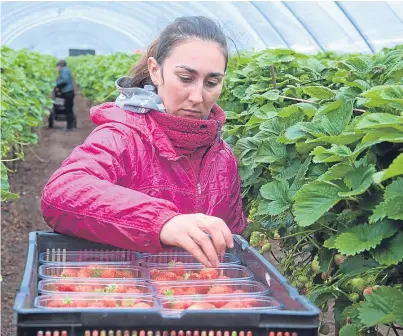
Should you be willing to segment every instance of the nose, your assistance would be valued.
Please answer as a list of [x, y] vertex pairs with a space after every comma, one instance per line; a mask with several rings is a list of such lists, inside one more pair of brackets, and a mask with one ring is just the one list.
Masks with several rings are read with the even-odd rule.
[[189, 99], [194, 105], [199, 104], [203, 102], [203, 84], [198, 84], [193, 87], [192, 88], [189, 94]]

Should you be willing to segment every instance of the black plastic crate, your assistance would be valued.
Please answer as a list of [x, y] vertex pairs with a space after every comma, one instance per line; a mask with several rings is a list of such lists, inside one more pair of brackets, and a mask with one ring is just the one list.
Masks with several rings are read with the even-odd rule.
[[309, 336], [318, 334], [319, 316], [320, 310], [298, 293], [297, 289], [291, 287], [283, 276], [278, 272], [276, 268], [247, 243], [241, 236], [234, 235], [234, 248], [227, 251], [237, 256], [243, 265], [248, 267], [254, 274], [256, 280], [260, 281], [270, 288], [272, 297], [282, 304], [282, 309], [265, 311], [241, 310], [228, 313], [228, 311], [186, 311], [182, 313], [166, 316], [155, 310], [140, 310], [132, 311], [116, 309], [112, 312], [103, 312], [98, 310], [66, 311], [41, 310], [33, 306], [34, 300], [38, 293], [38, 277], [39, 255], [49, 249], [64, 249], [69, 252], [85, 250], [122, 251], [114, 247], [95, 243], [54, 233], [40, 232], [32, 232], [29, 236], [29, 246], [25, 271], [19, 292], [16, 297], [14, 306], [18, 336], [204, 336]]

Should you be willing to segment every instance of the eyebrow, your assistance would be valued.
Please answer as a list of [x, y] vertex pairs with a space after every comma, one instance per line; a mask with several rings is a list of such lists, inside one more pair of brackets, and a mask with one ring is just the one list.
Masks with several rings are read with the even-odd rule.
[[[198, 71], [185, 65], [178, 65], [177, 68], [181, 68], [186, 70], [190, 72], [190, 73], [194, 73], [197, 74], [198, 72]], [[224, 74], [220, 72], [211, 72], [207, 74], [209, 75], [207, 76], [216, 77], [224, 77]]]

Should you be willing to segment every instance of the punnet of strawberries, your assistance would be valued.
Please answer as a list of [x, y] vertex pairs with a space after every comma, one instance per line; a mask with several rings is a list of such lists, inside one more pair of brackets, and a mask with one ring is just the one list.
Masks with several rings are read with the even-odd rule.
[[242, 266], [221, 266], [217, 268], [206, 268], [195, 266], [187, 266], [178, 262], [173, 265], [163, 266], [156, 268], [151, 268], [149, 272], [150, 274], [150, 279], [155, 282], [176, 281], [186, 281], [190, 280], [192, 281], [215, 280], [229, 280], [233, 279], [244, 280], [253, 279], [253, 274], [248, 269]]
[[268, 297], [253, 295], [239, 296], [235, 295], [229, 296], [219, 296], [211, 297], [200, 295], [202, 296], [184, 297], [174, 297], [162, 299], [162, 308], [165, 310], [196, 310], [219, 309], [275, 309], [280, 307], [279, 302], [272, 298]]
[[92, 295], [67, 295], [55, 295], [44, 295], [37, 298], [36, 306], [43, 308], [61, 308], [65, 309], [72, 308], [126, 308], [149, 309], [157, 306], [154, 299], [149, 297], [131, 296], [114, 296], [100, 295], [96, 296]]
[[86, 264], [81, 265], [70, 265], [66, 266], [44, 265], [40, 267], [40, 276], [44, 278], [53, 278], [57, 277], [66, 278], [92, 278], [115, 279], [123, 279], [127, 278], [131, 279], [144, 278], [146, 275], [141, 268], [132, 266], [118, 265], [106, 265]]
[[266, 295], [269, 293], [269, 289], [259, 282], [253, 281], [236, 281], [220, 282], [212, 280], [214, 281], [206, 281], [202, 283], [175, 282], [169, 283], [156, 283], [155, 285], [158, 295], [167, 297], [172, 296], [206, 295], [207, 297], [227, 295], [244, 295], [251, 294]]
[[38, 290], [42, 293], [55, 293], [60, 292], [83, 293], [123, 294], [153, 294], [153, 292], [149, 285], [145, 281], [137, 280], [117, 280], [113, 281], [107, 280], [95, 280], [91, 279], [87, 280], [83, 279], [51, 279], [49, 280], [41, 280], [38, 285]]

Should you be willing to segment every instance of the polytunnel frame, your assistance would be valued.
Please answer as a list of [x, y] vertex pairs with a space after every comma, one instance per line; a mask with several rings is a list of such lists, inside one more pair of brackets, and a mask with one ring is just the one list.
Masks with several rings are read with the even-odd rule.
[[[127, 37], [132, 41], [144, 48], [141, 38], [136, 38], [136, 34], [127, 32], [126, 30], [101, 20], [96, 20], [89, 15], [73, 15], [69, 16], [49, 18], [44, 21], [38, 20], [38, 14], [40, 11], [40, 7], [50, 9], [48, 1], [42, 3], [37, 3], [38, 10], [33, 11], [33, 16], [26, 15], [30, 8], [14, 8], [11, 13], [15, 12], [22, 18], [30, 17], [30, 19], [25, 21], [22, 25], [16, 27], [8, 33], [8, 37], [5, 41], [12, 43], [25, 33], [44, 24], [71, 19], [80, 19], [102, 25], [108, 29], [113, 30]], [[160, 16], [168, 12], [174, 17], [178, 14], [174, 10], [179, 9], [181, 15], [193, 15], [192, 10], [200, 11], [202, 15], [208, 16], [220, 22], [223, 22], [215, 15], [216, 14], [201, 2], [192, 2], [192, 7], [189, 7], [187, 2], [175, 2], [175, 6], [164, 6], [159, 8], [155, 2], [151, 1], [147, 4], [156, 9], [155, 16]], [[231, 14], [231, 16], [246, 34], [252, 33], [255, 42], [260, 46], [270, 47], [263, 40], [252, 20], [248, 21], [246, 16], [235, 6], [230, 2], [222, 2], [222, 6], [226, 7]], [[301, 29], [301, 33], [310, 38], [315, 44], [317, 49], [323, 52], [332, 50], [324, 46], [315, 33], [303, 19], [297, 14], [289, 3], [281, 1], [281, 3]], [[373, 43], [360, 28], [360, 25], [343, 3], [338, 1], [332, 2], [337, 6], [354, 29], [362, 41], [368, 48], [371, 53], [375, 53], [376, 49]], [[285, 47], [291, 48], [291, 44], [286, 39], [283, 34], [284, 29], [276, 26], [270, 18], [269, 14], [265, 12], [258, 6], [256, 1], [251, 1], [250, 3], [256, 11], [270, 28], [274, 31], [278, 38]], [[139, 22], [146, 25], [152, 21], [144, 18], [150, 16], [146, 12], [146, 8], [140, 8]], [[390, 5], [385, 1], [381, 2], [397, 20], [403, 25], [403, 20]], [[130, 10], [128, 4], [133, 5], [139, 2], [122, 2], [127, 10]], [[101, 11], [108, 10], [108, 7], [99, 6], [95, 11]], [[326, 13], [336, 26], [338, 22], [332, 18], [330, 13]], [[345, 30], [344, 36], [352, 38]], [[85, 5], [81, 2], [77, 2], [78, 5]], [[115, 11], [117, 15], [120, 11]], [[357, 38], [355, 42], [359, 42]]]

